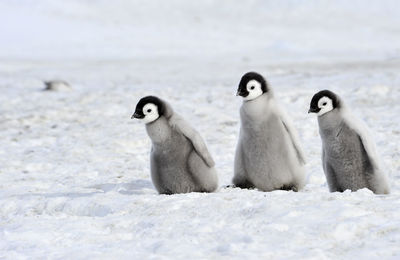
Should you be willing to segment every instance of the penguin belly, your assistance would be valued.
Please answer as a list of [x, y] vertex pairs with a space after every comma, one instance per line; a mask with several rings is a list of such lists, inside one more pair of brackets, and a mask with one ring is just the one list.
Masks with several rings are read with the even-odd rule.
[[339, 191], [343, 191], [347, 189], [354, 191], [364, 188], [369, 188], [366, 176], [368, 172], [372, 173], [372, 167], [369, 161], [366, 153], [358, 135], [353, 131], [347, 131], [347, 129], [342, 129], [340, 135], [343, 135], [347, 138], [342, 138], [334, 136], [330, 136], [329, 139], [324, 142], [324, 146], [327, 162], [333, 170], [335, 174], [337, 186]]
[[173, 132], [169, 138], [160, 144], [153, 144], [153, 147], [151, 155], [151, 175], [153, 183], [157, 190], [161, 193], [168, 194], [192, 192], [196, 187], [191, 173], [189, 172], [188, 161], [189, 154], [193, 151], [193, 145], [188, 141], [186, 137], [175, 132]]
[[290, 142], [289, 137], [285, 131], [284, 127], [277, 117], [272, 117], [271, 119], [258, 126], [254, 126], [246, 131], [243, 140], [243, 157], [246, 170], [249, 180], [258, 188], [264, 191], [270, 191], [292, 186], [294, 179], [294, 159], [297, 163], [298, 167], [301, 167], [298, 162], [293, 146]]

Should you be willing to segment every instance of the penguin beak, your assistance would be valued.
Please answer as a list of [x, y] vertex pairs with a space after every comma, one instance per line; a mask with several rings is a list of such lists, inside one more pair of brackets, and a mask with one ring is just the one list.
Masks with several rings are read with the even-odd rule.
[[315, 108], [313, 108], [311, 107], [308, 111], [308, 113], [315, 113], [319, 112], [319, 109]]
[[140, 114], [136, 112], [131, 116], [131, 119], [137, 118], [138, 119], [143, 119], [144, 117], [145, 116]]
[[240, 96], [245, 97], [247, 96], [246, 92], [242, 91], [240, 90], [242, 89], [239, 89], [236, 94], [236, 96]]

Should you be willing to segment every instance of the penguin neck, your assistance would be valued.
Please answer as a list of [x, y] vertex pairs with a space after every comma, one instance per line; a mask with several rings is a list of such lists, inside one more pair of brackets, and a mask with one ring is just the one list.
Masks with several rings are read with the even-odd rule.
[[164, 116], [160, 116], [158, 119], [150, 123], [146, 124], [146, 130], [153, 144], [161, 144], [165, 142], [169, 137], [171, 134], [171, 128], [168, 123], [168, 121]]
[[335, 135], [339, 132], [343, 119], [341, 111], [339, 109], [335, 109], [322, 115], [318, 117], [318, 122], [320, 130], [320, 134], [325, 136], [328, 135], [334, 134]]
[[256, 119], [265, 117], [266, 113], [270, 110], [269, 107], [271, 106], [269, 98], [270, 99], [266, 93], [265, 93], [252, 100], [246, 101], [243, 102], [242, 108], [242, 112], [243, 112], [245, 116]]

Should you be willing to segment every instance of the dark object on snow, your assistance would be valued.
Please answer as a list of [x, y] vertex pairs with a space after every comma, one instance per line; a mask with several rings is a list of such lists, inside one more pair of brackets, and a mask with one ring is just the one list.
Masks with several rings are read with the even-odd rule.
[[48, 81], [44, 81], [45, 87], [44, 91], [61, 91], [70, 90], [72, 89], [70, 85], [66, 81], [58, 80], [52, 80]]

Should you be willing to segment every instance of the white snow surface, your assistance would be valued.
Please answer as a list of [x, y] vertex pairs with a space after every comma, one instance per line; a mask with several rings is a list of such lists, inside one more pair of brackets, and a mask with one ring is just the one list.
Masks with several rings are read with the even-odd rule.
[[[400, 259], [400, 6], [397, 1], [289, 1], [182, 1], [103, 1], [2, 0], [0, 7], [0, 259]], [[307, 157], [307, 186], [300, 192], [275, 191], [271, 192], [223, 188], [212, 194], [198, 193], [158, 196], [149, 177], [149, 153], [151, 145], [143, 124], [130, 119], [138, 99], [151, 93], [164, 99], [202, 134], [215, 160], [221, 187], [229, 184], [233, 175], [233, 158], [238, 135], [240, 98], [235, 96], [240, 77], [250, 69], [265, 75], [280, 103], [292, 118]], [[316, 117], [306, 113], [313, 94], [322, 89], [329, 89], [339, 94], [354, 114], [365, 122], [373, 136], [391, 184], [392, 194], [378, 196], [366, 189], [357, 192], [329, 193], [321, 165], [321, 145]], [[73, 88], [68, 91], [43, 91], [43, 80], [66, 80]]]

